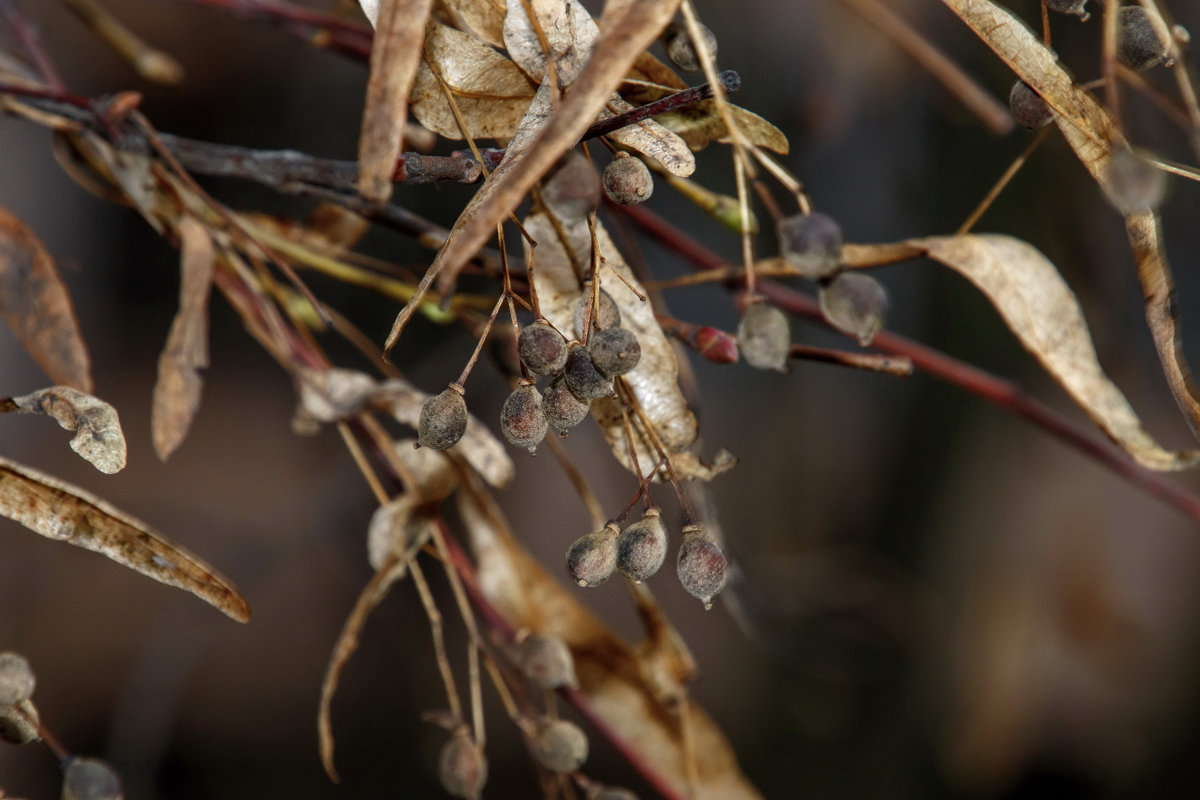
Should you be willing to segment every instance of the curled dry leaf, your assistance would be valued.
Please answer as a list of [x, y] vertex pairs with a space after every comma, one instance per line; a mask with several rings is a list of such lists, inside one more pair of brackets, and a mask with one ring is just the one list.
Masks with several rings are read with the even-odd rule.
[[[719, 470], [702, 463], [690, 449], [697, 439], [698, 424], [679, 386], [679, 370], [674, 351], [657, 321], [651, 304], [638, 299], [614, 272], [645, 294], [601, 223], [597, 222], [596, 231], [602, 256], [610, 266], [600, 270], [600, 285], [619, 305], [622, 326], [635, 334], [642, 348], [638, 365], [623, 378], [671, 458], [679, 477], [711, 479]], [[525, 228], [539, 244], [532, 252], [534, 280], [543, 314], [560, 330], [574, 330], [574, 311], [582, 292], [582, 282], [552, 224], [544, 214], [534, 214], [524, 221]], [[591, 410], [620, 463], [633, 472], [620, 404], [615, 398], [592, 401]], [[586, 223], [562, 226], [573, 252], [586, 263], [592, 245]], [[655, 447], [639, 434], [635, 442], [640, 470], [648, 475], [660, 459]]]
[[[514, 628], [562, 639], [572, 651], [580, 693], [587, 703], [579, 709], [613, 733], [626, 757], [644, 765], [665, 784], [659, 790], [704, 800], [740, 800], [760, 797], [741, 771], [728, 740], [702, 708], [682, 695], [678, 684], [674, 696], [687, 705], [683, 715], [665, 698], [656, 678], [689, 672], [687, 665], [654, 664], [606, 626], [543, 568], [515, 539], [496, 504], [474, 480], [468, 479], [459, 495], [460, 511], [478, 567], [477, 578], [480, 590]], [[688, 792], [688, 758], [689, 746], [696, 778], [695, 794]], [[685, 735], [681, 727], [681, 719], [690, 727]]]
[[[689, 144], [676, 133], [654, 120], [644, 120], [615, 131], [607, 136], [614, 142], [657, 161], [671, 174], [681, 177], [688, 177], [695, 172], [695, 159]], [[609, 103], [609, 108], [601, 112], [599, 119], [603, 120], [615, 116], [614, 112], [623, 113], [635, 107], [615, 94]]]
[[94, 551], [162, 583], [188, 591], [239, 622], [248, 622], [250, 614], [248, 604], [231, 584], [201, 560], [168, 541], [144, 523], [129, 516], [83, 490], [0, 457], [0, 514], [48, 538]]
[[214, 243], [205, 226], [192, 216], [183, 216], [178, 225], [181, 254], [181, 274], [180, 305], [158, 363], [158, 376], [154, 390], [151, 416], [152, 438], [156, 454], [164, 461], [176, 450], [186, 437], [200, 404], [203, 385], [199, 370], [208, 367], [207, 306], [215, 263]]
[[[1082, 163], [1102, 187], [1106, 186], [1113, 152], [1130, 148], [1107, 111], [1083, 90], [1076, 87], [1053, 55], [1024, 24], [1005, 9], [987, 0], [943, 0], [1025, 83], [1035, 90], [1055, 113], [1055, 122]], [[1145, 303], [1145, 313], [1171, 392], [1195, 435], [1200, 439], [1200, 395], [1185, 359], [1180, 336], [1180, 322], [1174, 302], [1174, 283], [1163, 245], [1160, 220], [1153, 212], [1140, 212], [1125, 217], [1126, 230], [1137, 265]]]
[[12, 398], [12, 403], [25, 413], [45, 414], [58, 422], [62, 428], [76, 432], [70, 443], [70, 448], [105, 474], [114, 474], [125, 467], [127, 454], [126, 443], [116, 410], [109, 404], [91, 395], [66, 386], [56, 386], [40, 390], [25, 396]]
[[[527, 0], [535, 15], [554, 61], [560, 88], [566, 88], [578, 77], [586, 63], [599, 36], [599, 30], [590, 14], [578, 0]], [[511, 58], [535, 83], [541, 84], [547, 73], [547, 59], [541, 41], [525, 9], [525, 0], [507, 0], [507, 11], [503, 29], [505, 46]]]
[[422, 43], [425, 25], [432, 6], [432, 0], [381, 0], [374, 23], [376, 28], [371, 51], [369, 77], [358, 152], [359, 164], [358, 188], [363, 197], [376, 202], [384, 202], [390, 198], [392, 191], [392, 176], [402, 148], [409, 96], [422, 55]]
[[440, 6], [453, 18], [456, 27], [493, 46], [504, 47], [503, 28], [506, 12], [506, 4], [504, 0], [441, 0]]
[[54, 382], [91, 392], [90, 361], [68, 293], [49, 254], [32, 230], [4, 208], [0, 206], [0, 312], [20, 342], [38, 364]]
[[[730, 141], [728, 131], [713, 100], [706, 100], [657, 115], [654, 120], [681, 137], [693, 151], [699, 151], [713, 141], [725, 142]], [[756, 114], [733, 104], [728, 104], [729, 111], [734, 121], [752, 144], [782, 154], [788, 154], [790, 147], [785, 134], [772, 124]], [[621, 93], [630, 102], [641, 105], [656, 101], [679, 90], [673, 87], [627, 80]]]
[[[394, 378], [379, 382], [363, 372], [341, 368], [315, 369], [300, 367], [295, 370], [300, 409], [311, 418], [323, 423], [336, 422], [357, 414], [369, 405], [386, 410], [398, 421], [415, 429], [419, 421], [422, 404], [430, 397], [403, 380]], [[515, 475], [515, 467], [504, 446], [491, 432], [490, 428], [471, 415], [463, 437], [453, 449], [494, 488], [504, 488]]]
[[419, 66], [411, 97], [413, 115], [427, 128], [447, 138], [456, 140], [464, 138], [461, 130], [436, 76], [429, 65], [435, 66], [455, 96], [456, 104], [473, 138], [507, 138], [514, 135], [536, 91], [536, 87], [511, 60], [471, 36], [432, 20], [426, 30], [423, 61]]
[[516, 208], [532, 187], [585, 132], [641, 52], [648, 47], [674, 14], [679, 0], [632, 0], [607, 4], [600, 22], [601, 33], [588, 63], [552, 116], [546, 117], [549, 112], [548, 87], [542, 87], [546, 94], [545, 107], [536, 109], [538, 97], [533, 102], [523, 145], [516, 153], [511, 143], [501, 164], [495, 169], [459, 216], [446, 243], [420, 283], [412, 299], [400, 311], [387, 338], [386, 349], [393, 347], [434, 280], [443, 295], [449, 293], [464, 265], [496, 231], [496, 225]]
[[909, 244], [923, 249], [929, 257], [959, 272], [986, 294], [1020, 341], [1109, 436], [1141, 464], [1153, 470], [1175, 470], [1194, 466], [1200, 459], [1197, 451], [1165, 451], [1144, 430], [1139, 419], [1118, 387], [1107, 378], [1098, 361], [1085, 320], [1075, 296], [1053, 265], [1032, 245], [1011, 237], [996, 235], [968, 235], [910, 240]]

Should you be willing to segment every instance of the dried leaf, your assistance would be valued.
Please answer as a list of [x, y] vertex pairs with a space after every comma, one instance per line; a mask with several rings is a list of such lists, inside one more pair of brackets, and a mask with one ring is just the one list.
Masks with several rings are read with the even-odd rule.
[[[429, 396], [399, 378], [378, 382], [365, 373], [343, 368], [314, 369], [299, 368], [296, 372], [300, 409], [311, 418], [326, 423], [346, 419], [370, 405], [385, 409], [398, 421], [416, 429], [422, 406]], [[464, 436], [452, 451], [463, 457], [492, 487], [503, 488], [511, 481], [515, 473], [515, 467], [505, 448], [486, 426], [471, 414]]]
[[[621, 311], [621, 326], [636, 334], [642, 350], [638, 365], [623, 377], [666, 450], [671, 454], [672, 465], [680, 477], [710, 479], [715, 475], [714, 468], [702, 463], [690, 449], [697, 439], [698, 424], [679, 386], [678, 365], [673, 348], [655, 318], [653, 306], [638, 299], [612, 270], [618, 272], [639, 291], [645, 294], [601, 223], [597, 221], [596, 232], [603, 258], [613, 268], [603, 267], [600, 273], [600, 285], [614, 300]], [[542, 313], [561, 331], [574, 331], [574, 309], [582, 293], [582, 281], [552, 224], [544, 214], [534, 214], [524, 221], [525, 228], [539, 244], [533, 251], [533, 275]], [[591, 409], [617, 459], [630, 471], [635, 471], [629, 453], [620, 402], [612, 399], [593, 400]], [[590, 234], [585, 223], [562, 226], [572, 251], [586, 263], [591, 250]], [[656, 448], [640, 434], [634, 438], [641, 472], [646, 476], [660, 460]]]
[[503, 26], [506, 13], [506, 5], [504, 0], [441, 0], [441, 6], [455, 18], [455, 27], [472, 34], [477, 38], [495, 47], [503, 47]]
[[[1022, 80], [1035, 90], [1055, 113], [1055, 121], [1079, 159], [1102, 187], [1108, 188], [1108, 167], [1115, 150], [1129, 150], [1129, 145], [1106, 110], [1082, 89], [1076, 88], [1055, 57], [1023, 23], [1006, 10], [986, 0], [943, 0]], [[1148, 211], [1127, 216], [1125, 222], [1143, 290], [1146, 317], [1171, 391], [1195, 436], [1200, 439], [1200, 395], [1184, 356], [1180, 333], [1180, 322], [1174, 302], [1174, 284], [1164, 249], [1158, 216]]]
[[28, 227], [4, 208], [0, 206], [0, 313], [26, 350], [53, 381], [85, 391], [91, 391], [90, 362], [67, 290], [58, 275], [53, 261], [40, 241]]
[[[657, 115], [653, 119], [680, 136], [693, 151], [699, 151], [715, 140], [722, 142], [729, 141], [728, 132], [713, 100], [707, 100]], [[785, 135], [776, 127], [761, 117], [736, 105], [729, 104], [728, 108], [735, 122], [745, 134], [751, 143], [781, 154], [789, 153], [789, 144]], [[623, 86], [621, 93], [624, 98], [637, 106], [656, 101], [680, 90], [672, 86], [629, 80]]]
[[402, 150], [409, 95], [421, 59], [424, 30], [432, 5], [432, 0], [381, 0], [374, 23], [376, 28], [371, 51], [370, 70], [359, 145], [359, 167], [358, 190], [366, 199], [383, 203], [390, 198], [393, 186], [392, 177], [398, 157]]
[[46, 537], [100, 553], [115, 561], [162, 583], [188, 591], [239, 622], [248, 622], [250, 614], [247, 603], [230, 583], [201, 560], [166, 540], [146, 525], [82, 490], [0, 457], [0, 514]]
[[391, 349], [435, 279], [441, 294], [447, 294], [454, 285], [461, 269], [495, 231], [496, 225], [514, 210], [532, 187], [582, 135], [607, 101], [640, 52], [651, 44], [673, 15], [679, 0], [631, 0], [623, 3], [609, 2], [601, 21], [602, 34], [585, 69], [553, 115], [528, 136], [537, 146], [523, 146], [518, 156], [510, 145], [504, 160], [489, 177], [457, 219], [449, 238], [422, 280], [414, 296], [399, 313], [387, 338], [386, 349]]
[[643, 52], [636, 59], [628, 75], [629, 80], [655, 84], [666, 89], [668, 93], [688, 88], [686, 82], [681, 78], [669, 67], [649, 52]]
[[1170, 452], [1161, 448], [1144, 430], [1137, 416], [1120, 390], [1106, 377], [1098, 361], [1085, 320], [1076, 299], [1051, 262], [1032, 245], [1011, 237], [996, 235], [969, 235], [909, 240], [908, 244], [924, 249], [931, 258], [959, 272], [985, 293], [1022, 343], [1108, 435], [1142, 465], [1155, 470], [1178, 470], [1200, 463], [1200, 454], [1195, 451]]
[[62, 428], [76, 432], [70, 443], [70, 448], [105, 474], [114, 474], [125, 467], [127, 454], [125, 441], [116, 410], [109, 404], [91, 395], [66, 386], [54, 386], [20, 397], [12, 398], [12, 403], [25, 413], [45, 414], [57, 421]]
[[[529, 4], [533, 10], [555, 63], [560, 89], [570, 86], [582, 71], [599, 36], [599, 30], [590, 14], [578, 0], [530, 0]], [[505, 46], [511, 58], [534, 82], [540, 84], [547, 75], [546, 54], [536, 31], [527, 14], [522, 0], [507, 0], [507, 11], [503, 29]]]
[[[657, 161], [669, 172], [680, 177], [690, 176], [695, 170], [695, 159], [689, 144], [682, 138], [655, 120], [645, 120], [617, 130], [608, 135], [609, 139], [634, 151]], [[616, 115], [612, 112], [623, 113], [635, 108], [615, 93], [609, 104], [609, 109], [602, 111], [598, 119], [603, 121]]]
[[180, 305], [158, 363], [158, 376], [154, 390], [151, 421], [153, 445], [159, 458], [164, 461], [176, 450], [186, 437], [200, 404], [203, 382], [198, 372], [209, 365], [207, 319], [207, 305], [215, 264], [214, 243], [206, 228], [195, 217], [183, 216], [177, 228], [180, 239], [181, 259]]
[[[678, 794], [704, 800], [737, 800], [761, 797], [742, 773], [728, 740], [702, 708], [683, 696], [686, 710], [683, 714], [664, 697], [663, 684], [674, 683], [672, 700], [681, 696], [675, 675], [687, 668], [667, 666], [633, 648], [580, 603], [575, 594], [566, 590], [517, 542], [493, 500], [477, 485], [467, 482], [468, 491], [459, 493], [459, 508], [478, 567], [477, 582], [484, 595], [514, 628], [561, 639], [571, 650], [586, 709], [618, 739], [629, 758], [640, 760]], [[696, 794], [689, 794], [686, 757], [690, 746], [697, 778]], [[685, 736], [682, 726], [684, 719], [689, 728]]]
[[[512, 61], [469, 35], [432, 21], [427, 28], [424, 50], [424, 60], [435, 65], [455, 96], [457, 106], [473, 138], [507, 138], [514, 135], [537, 89]], [[463, 134], [436, 77], [426, 62], [419, 66], [412, 93], [412, 114], [427, 128], [449, 139], [463, 139]]]

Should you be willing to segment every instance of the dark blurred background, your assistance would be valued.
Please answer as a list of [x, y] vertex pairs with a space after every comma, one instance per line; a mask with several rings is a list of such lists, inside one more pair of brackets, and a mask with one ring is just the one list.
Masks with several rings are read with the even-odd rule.
[[[747, 774], [767, 797], [925, 798], [1194, 796], [1196, 792], [1200, 528], [1024, 421], [926, 376], [899, 379], [798, 362], [787, 376], [694, 362], [705, 454], [727, 446], [742, 463], [712, 485], [712, 496], [740, 575], [733, 590], [745, 624], [724, 603], [705, 614], [666, 570], [650, 583], [702, 665], [694, 692], [728, 734]], [[339, 628], [368, 576], [364, 532], [374, 502], [333, 430], [305, 439], [292, 434], [293, 386], [214, 294], [211, 362], [202, 410], [186, 443], [165, 466], [152, 455], [148, 419], [157, 358], [177, 305], [178, 255], [129, 210], [100, 202], [69, 180], [51, 158], [48, 133], [20, 119], [0, 118], [0, 204], [26, 221], [48, 246], [71, 289], [94, 362], [96, 393], [119, 408], [130, 447], [128, 469], [106, 478], [69, 452], [66, 435], [46, 418], [0, 415], [2, 455], [85, 487], [166, 533], [228, 574], [252, 603], [253, 623], [239, 627], [193, 599], [108, 562], [0, 521], [0, 648], [21, 651], [36, 669], [41, 717], [71, 751], [110, 759], [133, 798], [440, 796], [434, 765], [443, 734], [418, 719], [441, 695], [426, 622], [409, 584], [402, 582], [370, 621], [333, 706], [342, 785], [326, 780], [317, 761], [315, 719], [320, 681]], [[792, 141], [786, 163], [856, 243], [953, 232], [1030, 138], [1025, 131], [995, 137], [875, 30], [837, 1], [708, 3], [698, 9], [720, 38], [720, 62], [744, 78], [737, 102], [775, 122]], [[86, 96], [136, 88], [158, 129], [199, 139], [354, 158], [366, 68], [265, 27], [183, 1], [111, 0], [105, 4], [185, 65], [188, 80], [176, 91], [142, 84], [56, 1], [23, 2], [72, 91]], [[1140, 293], [1120, 220], [1058, 135], [1052, 135], [977, 227], [1029, 239], [1053, 260], [1080, 296], [1102, 362], [1160, 441], [1186, 448], [1191, 437], [1168, 394], [1142, 317]], [[987, 301], [963, 280], [927, 262], [879, 270], [893, 297], [892, 328], [1008, 378], [1076, 420], [1087, 421], [1012, 337]], [[516, 531], [556, 575], [567, 544], [587, 530], [587, 517], [551, 458], [517, 455], [518, 480], [500, 496]], [[1192, 356], [1199, 356], [1200, 190], [1176, 178], [1162, 213]], [[887, 2], [1002, 100], [1013, 76], [936, 0], [893, 0]], [[473, 343], [463, 334], [420, 324], [407, 333], [398, 357], [410, 378], [429, 390], [454, 378]], [[489, 797], [532, 796], [536, 776], [492, 696]], [[45, 747], [0, 747], [0, 789], [33, 800], [58, 796], [58, 767]], [[621, 508], [635, 488], [592, 430], [567, 440], [608, 509]], [[1173, 159], [1195, 162], [1182, 137], [1150, 104], [1126, 93], [1130, 138]], [[1099, 76], [1099, 24], [1055, 17], [1055, 48], [1081, 81]], [[316, 291], [382, 342], [397, 307], [378, 298], [313, 279]], [[740, 243], [661, 185], [650, 206], [736, 262]], [[676, 289], [667, 300], [676, 317], [734, 329], [737, 310], [719, 288]], [[0, 334], [0, 395], [22, 395], [48, 383], [8, 332]], [[399, 186], [396, 201], [449, 226], [471, 189]], [[310, 206], [244, 183], [205, 181], [214, 194], [234, 207], [300, 215]], [[584, 598], [628, 637], [640, 633], [625, 593], [613, 583]], [[419, 266], [431, 257], [395, 233], [375, 232], [363, 248], [396, 263]], [[588, 774], [651, 794], [595, 736]], [[715, 145], [699, 155], [698, 180], [723, 192], [734, 187], [728, 150]], [[472, 411], [494, 420], [507, 389], [484, 368], [472, 377]], [[643, 240], [640, 254], [657, 277], [684, 273], [674, 254]], [[846, 341], [797, 321], [799, 341], [846, 348]], [[1179, 22], [1200, 32], [1196, 3], [1168, 3]], [[1027, 20], [1037, 20], [1037, 2], [1010, 3]], [[462, 631], [450, 624], [452, 654], [463, 653]], [[1188, 473], [1169, 479], [1200, 491], [1200, 478]]]

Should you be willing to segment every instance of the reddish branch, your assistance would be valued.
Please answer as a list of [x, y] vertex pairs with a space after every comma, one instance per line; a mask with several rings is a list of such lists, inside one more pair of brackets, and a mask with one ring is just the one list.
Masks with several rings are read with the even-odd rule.
[[[978, 396], [1033, 423], [1058, 439], [1080, 451], [1128, 482], [1195, 520], [1200, 522], [1200, 497], [1165, 479], [1163, 475], [1143, 467], [1135, 462], [1119, 449], [1023, 392], [1013, 383], [897, 334], [880, 332], [871, 345], [879, 351], [909, 358], [917, 369]], [[725, 269], [726, 264], [722, 258], [655, 214], [641, 207], [621, 207], [616, 209], [664, 245], [701, 270]], [[773, 281], [760, 281], [760, 290], [772, 302], [789, 313], [826, 325], [824, 317], [816, 301], [807, 295]]]

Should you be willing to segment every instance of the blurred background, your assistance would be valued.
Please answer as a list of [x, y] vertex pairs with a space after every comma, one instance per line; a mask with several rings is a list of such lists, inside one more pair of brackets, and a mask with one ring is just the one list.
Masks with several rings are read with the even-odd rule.
[[[650, 584], [701, 664], [694, 694], [727, 733], [747, 775], [767, 797], [929, 798], [1186, 796], [1200, 792], [1197, 690], [1200, 686], [1200, 527], [1043, 432], [965, 392], [919, 375], [906, 380], [799, 362], [785, 375], [692, 361], [705, 455], [726, 446], [741, 462], [710, 489], [738, 574], [729, 598], [706, 614], [666, 569]], [[68, 436], [47, 418], [0, 415], [0, 454], [96, 492], [203, 557], [231, 578], [252, 604], [253, 622], [239, 627], [189, 596], [0, 520], [0, 648], [25, 654], [39, 676], [36, 700], [44, 721], [73, 753], [106, 757], [122, 772], [129, 798], [439, 796], [435, 760], [444, 735], [418, 718], [441, 693], [425, 619], [410, 584], [401, 582], [369, 622], [333, 705], [342, 785], [327, 781], [317, 758], [315, 719], [322, 674], [342, 622], [369, 576], [364, 535], [374, 502], [334, 430], [305, 439], [292, 433], [293, 385], [215, 293], [204, 403], [187, 442], [164, 466], [150, 448], [149, 409], [158, 356], [178, 303], [178, 255], [131, 210], [103, 203], [74, 184], [53, 161], [47, 132], [17, 118], [0, 118], [0, 201], [44, 240], [71, 290], [93, 360], [97, 395], [118, 407], [130, 445], [128, 469], [103, 477], [67, 449]], [[770, 118], [792, 141], [786, 164], [855, 243], [953, 232], [1030, 139], [1025, 130], [994, 136], [851, 7], [840, 0], [705, 2], [696, 5], [720, 41], [720, 64], [743, 75], [737, 103]], [[183, 0], [106, 0], [104, 4], [185, 65], [187, 80], [173, 91], [142, 83], [57, 1], [21, 2], [72, 92], [93, 96], [132, 88], [145, 94], [142, 109], [160, 130], [204, 140], [354, 159], [366, 68], [268, 27]], [[1080, 296], [1102, 362], [1160, 442], [1179, 449], [1193, 443], [1160, 375], [1121, 221], [1057, 133], [1051, 136], [976, 228], [1024, 237], [1046, 253]], [[892, 295], [891, 328], [1007, 378], [1079, 422], [1087, 421], [1012, 337], [988, 302], [962, 279], [926, 261], [876, 270]], [[515, 455], [519, 478], [500, 498], [517, 533], [556, 576], [567, 545], [588, 529], [587, 516], [551, 457]], [[1200, 187], [1176, 178], [1162, 212], [1191, 357], [1200, 359]], [[1013, 75], [938, 1], [890, 0], [886, 2], [1003, 101]], [[473, 346], [466, 334], [420, 323], [405, 334], [398, 362], [416, 384], [434, 390], [455, 377]], [[488, 690], [490, 797], [532, 796], [536, 773]], [[0, 747], [0, 789], [33, 800], [59, 795], [59, 768], [46, 747]], [[578, 430], [566, 443], [610, 510], [621, 509], [636, 488], [594, 430]], [[1183, 135], [1147, 102], [1125, 92], [1130, 139], [1172, 159], [1195, 162]], [[1081, 82], [1100, 76], [1099, 24], [1056, 15], [1054, 47]], [[736, 263], [741, 243], [661, 184], [649, 206]], [[316, 292], [382, 342], [397, 308], [378, 297], [313, 278]], [[674, 289], [666, 299], [675, 317], [734, 330], [738, 311], [720, 288]], [[398, 186], [396, 201], [448, 227], [470, 195], [470, 186]], [[245, 183], [208, 180], [203, 184], [231, 207], [297, 215], [311, 206]], [[7, 331], [0, 332], [0, 396], [25, 394], [49, 383]], [[582, 597], [625, 636], [640, 636], [626, 593], [614, 582]], [[470, 379], [472, 412], [495, 420], [508, 388], [485, 364]], [[402, 265], [419, 266], [432, 256], [398, 235], [377, 230], [362, 249]], [[653, 795], [596, 735], [587, 773]], [[729, 151], [716, 144], [700, 154], [696, 179], [717, 191], [733, 192]], [[643, 238], [639, 255], [659, 278], [687, 271], [673, 254]], [[797, 341], [848, 348], [845, 340], [797, 320]], [[1200, 32], [1200, 6], [1168, 1], [1178, 22]], [[1009, 3], [1026, 20], [1038, 20], [1038, 2]], [[450, 624], [451, 654], [464, 653], [462, 626]], [[1168, 479], [1200, 491], [1200, 476], [1185, 473]]]

